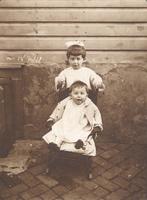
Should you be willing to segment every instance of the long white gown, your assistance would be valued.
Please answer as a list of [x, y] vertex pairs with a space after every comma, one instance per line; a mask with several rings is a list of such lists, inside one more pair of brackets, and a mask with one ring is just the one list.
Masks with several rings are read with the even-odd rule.
[[[52, 126], [52, 130], [43, 136], [43, 138], [48, 144], [52, 142], [56, 143], [60, 148], [62, 150], [75, 152], [79, 153], [93, 156], [96, 154], [96, 150], [94, 141], [93, 141], [92, 137], [88, 138], [88, 137], [91, 132], [91, 127], [87, 119], [85, 114], [84, 103], [80, 105], [75, 104], [72, 100], [67, 103], [67, 104], [63, 114], [62, 118], [58, 121]], [[85, 149], [75, 149], [74, 144], [75, 146], [75, 142], [80, 139], [84, 142], [84, 145]]]

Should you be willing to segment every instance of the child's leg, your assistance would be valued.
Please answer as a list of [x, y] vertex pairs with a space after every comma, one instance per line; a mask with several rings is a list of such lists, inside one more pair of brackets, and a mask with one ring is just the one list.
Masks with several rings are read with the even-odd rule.
[[56, 137], [54, 141], [49, 143], [48, 148], [52, 151], [59, 151], [63, 141], [61, 137]]
[[92, 171], [92, 157], [90, 156], [86, 156], [86, 168], [88, 169], [86, 169], [88, 177], [89, 180], [93, 178]]
[[48, 149], [52, 152], [59, 151], [61, 149], [56, 145], [58, 144], [52, 142], [48, 144]]
[[62, 139], [60, 137], [56, 137], [55, 140], [54, 140], [48, 144], [48, 149], [50, 150], [48, 162], [48, 167], [46, 171], [46, 173], [50, 173], [52, 169], [54, 169], [56, 165], [56, 160], [58, 160], [58, 156], [60, 152], [60, 147], [62, 143]]
[[61, 152], [57, 151], [50, 151], [48, 159], [48, 166], [46, 170], [47, 175], [48, 174], [51, 173], [52, 169], [55, 169], [56, 165], [56, 161], [58, 160], [59, 154]]
[[51, 131], [49, 132], [42, 137], [44, 141], [48, 144], [48, 148], [52, 151], [53, 149], [53, 151], [60, 150], [60, 147], [62, 143], [62, 139], [59, 135], [58, 137]]

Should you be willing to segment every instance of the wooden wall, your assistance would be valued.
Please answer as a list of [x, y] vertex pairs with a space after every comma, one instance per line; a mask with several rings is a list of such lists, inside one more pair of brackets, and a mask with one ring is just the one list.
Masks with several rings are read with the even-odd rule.
[[34, 63], [63, 62], [65, 59], [65, 41], [76, 39], [84, 40], [87, 51], [88, 61], [95, 63], [124, 63], [133, 62], [138, 63], [147, 61], [147, 0], [66, 0], [0, 0], [0, 63]]

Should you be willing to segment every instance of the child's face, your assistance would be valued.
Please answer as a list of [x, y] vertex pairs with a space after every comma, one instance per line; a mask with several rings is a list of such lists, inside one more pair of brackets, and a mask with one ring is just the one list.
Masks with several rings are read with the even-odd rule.
[[70, 55], [68, 59], [69, 64], [73, 69], [77, 69], [81, 68], [84, 60], [82, 56], [83, 55], [73, 56], [75, 55]]
[[86, 99], [87, 95], [88, 95], [85, 87], [76, 87], [74, 88], [73, 88], [71, 92], [71, 96], [74, 102], [78, 105], [82, 104]]

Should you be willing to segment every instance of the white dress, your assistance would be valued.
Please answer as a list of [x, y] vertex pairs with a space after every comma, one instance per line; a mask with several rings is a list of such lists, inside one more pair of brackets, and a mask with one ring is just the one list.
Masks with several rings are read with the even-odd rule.
[[82, 67], [78, 69], [73, 69], [72, 67], [68, 67], [61, 72], [60, 73], [55, 79], [55, 87], [57, 91], [58, 91], [57, 87], [58, 83], [62, 82], [62, 88], [69, 88], [72, 84], [73, 83], [80, 80], [81, 81], [87, 84], [88, 88], [91, 89], [93, 89], [90, 87], [97, 89], [102, 86], [103, 82], [101, 77], [94, 72], [94, 71], [89, 68], [85, 67]]
[[[80, 105], [75, 104], [71, 99], [67, 104], [64, 111], [62, 118], [58, 121], [52, 126], [52, 130], [42, 137], [48, 143], [53, 142], [57, 144], [59, 146], [61, 150], [71, 151], [88, 155], [92, 153], [92, 155], [95, 155], [96, 153], [95, 145], [93, 139], [90, 137], [89, 139], [88, 137], [91, 132], [91, 127], [89, 124], [85, 114], [84, 103]], [[81, 149], [75, 149], [74, 145], [77, 140], [79, 140], [80, 139], [83, 141], [85, 146], [85, 150]]]

